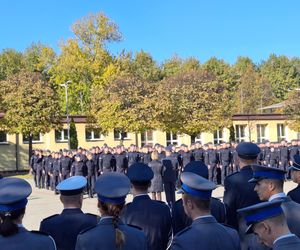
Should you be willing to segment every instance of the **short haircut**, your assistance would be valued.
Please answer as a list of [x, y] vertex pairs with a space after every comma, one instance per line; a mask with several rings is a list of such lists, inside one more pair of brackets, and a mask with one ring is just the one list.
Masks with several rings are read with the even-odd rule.
[[210, 199], [208, 200], [204, 200], [188, 194], [185, 194], [186, 198], [192, 200], [192, 201], [199, 210], [204, 211], [210, 211]]

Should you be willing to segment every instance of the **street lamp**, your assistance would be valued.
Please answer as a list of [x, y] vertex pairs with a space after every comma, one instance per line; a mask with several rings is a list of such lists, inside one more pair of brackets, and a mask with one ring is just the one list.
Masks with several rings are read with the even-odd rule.
[[66, 104], [66, 110], [67, 124], [67, 128], [68, 144], [68, 150], [70, 150], [70, 123], [69, 119], [68, 102], [68, 84], [72, 82], [73, 81], [68, 80], [68, 81], [62, 84], [60, 84], [60, 86], [65, 88], [65, 92]]

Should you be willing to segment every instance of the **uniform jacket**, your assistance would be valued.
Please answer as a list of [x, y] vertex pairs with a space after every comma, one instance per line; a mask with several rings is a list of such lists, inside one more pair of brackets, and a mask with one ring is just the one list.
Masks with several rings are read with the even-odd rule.
[[101, 154], [99, 158], [99, 168], [101, 172], [109, 172], [113, 171], [115, 166], [114, 162], [114, 158], [112, 154], [110, 153], [106, 154]]
[[61, 172], [63, 175], [68, 174], [70, 173], [71, 169], [72, 162], [71, 158], [70, 158], [66, 156], [62, 156], [60, 159], [61, 163]]
[[297, 187], [290, 191], [289, 192], [287, 195], [290, 197], [291, 197], [292, 200], [300, 204], [300, 185], [297, 186]]
[[98, 220], [96, 215], [89, 214], [85, 214], [79, 209], [64, 209], [60, 215], [54, 215], [47, 218], [42, 221], [40, 225], [40, 230], [47, 233], [52, 236], [56, 243], [58, 250], [74, 250], [76, 242], [77, 237], [80, 232], [90, 227], [97, 225]]
[[[112, 218], [108, 217], [100, 220], [99, 224], [96, 226], [80, 233], [77, 239], [76, 250], [117, 250], [115, 243], [115, 230], [112, 223]], [[125, 234], [125, 244], [122, 246], [122, 250], [147, 250], [147, 243], [146, 238], [143, 232], [136, 228], [126, 225], [119, 219], [118, 224], [119, 229]]]
[[6, 237], [4, 237], [0, 235], [0, 248], [4, 250], [42, 250], [56, 250], [56, 248], [54, 240], [50, 237], [49, 236], [39, 232], [31, 232], [22, 227], [19, 227], [19, 232], [16, 234], [12, 236]]
[[291, 236], [286, 238], [280, 239], [274, 243], [272, 250], [293, 250], [300, 249], [300, 242], [299, 238], [295, 236]]
[[193, 152], [193, 157], [195, 161], [202, 161], [203, 163], [204, 159], [204, 150], [200, 148], [201, 149], [195, 149]]
[[192, 225], [177, 234], [174, 238], [170, 249], [173, 250], [195, 250], [199, 249], [212, 250], [236, 250], [240, 249], [240, 243], [238, 233], [233, 229], [222, 225], [218, 223], [212, 215], [207, 217], [199, 218], [193, 221]]
[[166, 157], [166, 158], [162, 160], [163, 168], [163, 182], [176, 182], [177, 178], [178, 162], [176, 158], [171, 156], [172, 157]]
[[[172, 210], [172, 221], [173, 233], [174, 235], [192, 224], [192, 219], [191, 219], [185, 214], [182, 199], [178, 199], [173, 205]], [[225, 206], [219, 199], [211, 197], [211, 213], [219, 223], [225, 223], [226, 216], [225, 211]]]
[[170, 211], [168, 206], [162, 202], [151, 200], [148, 195], [143, 195], [134, 197], [133, 201], [125, 206], [121, 217], [125, 223], [141, 228], [146, 235], [148, 243], [148, 250], [166, 250], [167, 246], [172, 234], [171, 223], [171, 216]]
[[123, 153], [119, 154], [115, 154], [114, 156], [116, 165], [116, 171], [118, 172], [122, 172], [124, 173], [128, 166], [127, 158], [125, 154]]

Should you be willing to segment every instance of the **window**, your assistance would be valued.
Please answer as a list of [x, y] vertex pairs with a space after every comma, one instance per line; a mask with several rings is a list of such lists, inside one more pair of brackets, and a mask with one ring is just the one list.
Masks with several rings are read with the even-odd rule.
[[[32, 137], [32, 142], [34, 143], [38, 143], [42, 142], [42, 134], [40, 133], [36, 134], [35, 133]], [[29, 143], [29, 136], [23, 135], [23, 142], [24, 144]]]
[[178, 145], [178, 138], [177, 134], [173, 134], [171, 131], [170, 133], [166, 133], [166, 139], [167, 145], [171, 145], [170, 144], [174, 145]]
[[142, 133], [141, 134], [141, 142], [142, 146], [146, 145], [153, 146], [153, 131], [147, 131]]
[[246, 140], [245, 132], [246, 128], [246, 125], [236, 125], [235, 128], [236, 138], [236, 142], [242, 142]]
[[68, 140], [68, 130], [66, 129], [64, 129], [60, 131], [56, 130], [55, 131], [55, 141], [58, 142], [67, 142]]
[[196, 136], [194, 135], [191, 136], [191, 142], [194, 143], [198, 142], [202, 143], [202, 138], [201, 133], [197, 134]]
[[219, 144], [223, 142], [223, 131], [221, 130], [216, 130], [214, 133], [214, 144]]
[[280, 141], [284, 139], [286, 139], [285, 130], [285, 125], [283, 124], [277, 124], [277, 140]]
[[[114, 140], [121, 140], [121, 132], [118, 130], [114, 130]], [[129, 139], [128, 134], [127, 132], [123, 132], [122, 135], [123, 133], [123, 139]]]
[[257, 142], [259, 143], [263, 142], [267, 139], [266, 136], [266, 129], [267, 125], [265, 124], [257, 124]]
[[85, 133], [86, 141], [99, 140], [103, 140], [103, 136], [100, 129], [86, 129]]
[[3, 131], [0, 131], [0, 143], [7, 143], [7, 133]]

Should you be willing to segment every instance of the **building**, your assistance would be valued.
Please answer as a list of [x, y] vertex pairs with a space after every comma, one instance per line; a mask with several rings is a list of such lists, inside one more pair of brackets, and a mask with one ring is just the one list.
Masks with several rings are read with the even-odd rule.
[[[247, 141], [262, 142], [267, 139], [271, 141], [279, 141], [285, 138], [288, 142], [293, 139], [300, 139], [300, 133], [292, 130], [288, 127], [287, 116], [280, 114], [254, 114], [250, 115], [233, 115], [233, 126], [236, 142]], [[216, 131], [213, 133], [202, 133], [194, 137], [184, 134], [179, 134], [169, 133], [158, 130], [148, 131], [141, 134], [137, 134], [129, 132], [125, 134], [123, 144], [127, 147], [132, 143], [141, 146], [145, 144], [153, 145], [157, 143], [164, 145], [175, 144], [179, 145], [183, 143], [188, 145], [199, 140], [202, 144], [210, 142], [218, 144], [224, 141], [228, 142], [230, 139], [230, 130], [226, 128], [225, 129]], [[11, 171], [28, 169], [28, 138], [20, 134], [8, 134], [0, 130], [0, 171]], [[81, 147], [89, 149], [93, 146], [101, 146], [105, 143], [112, 147], [120, 144], [121, 136], [118, 131], [112, 131], [105, 135], [101, 134], [97, 129], [92, 130], [87, 127], [85, 116], [72, 116], [77, 130], [78, 143]], [[56, 150], [67, 148], [68, 144], [66, 119], [63, 119], [63, 131], [55, 131], [53, 130], [46, 134], [34, 135], [33, 142], [33, 148]]]

